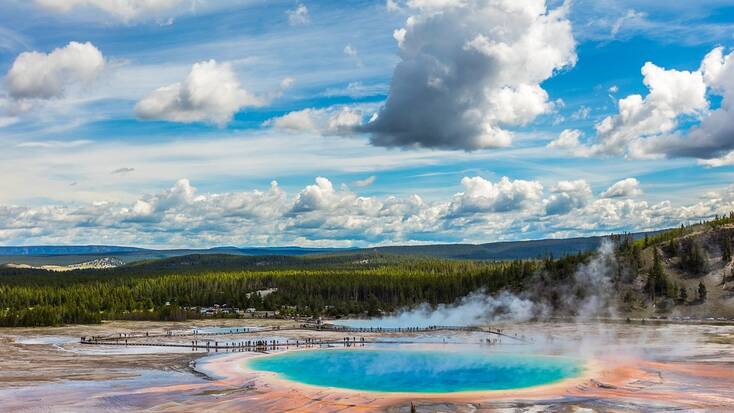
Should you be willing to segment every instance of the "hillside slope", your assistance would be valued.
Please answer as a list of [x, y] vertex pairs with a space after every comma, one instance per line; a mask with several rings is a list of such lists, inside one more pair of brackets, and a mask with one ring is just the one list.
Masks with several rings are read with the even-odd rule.
[[[646, 316], [664, 315], [670, 318], [683, 319], [690, 318], [699, 319], [734, 318], [734, 269], [731, 250], [734, 237], [734, 217], [729, 216], [689, 227], [669, 231], [645, 240], [640, 240], [642, 267], [632, 286], [646, 306], [638, 306], [637, 312]], [[655, 271], [656, 254], [660, 264], [661, 271]]]

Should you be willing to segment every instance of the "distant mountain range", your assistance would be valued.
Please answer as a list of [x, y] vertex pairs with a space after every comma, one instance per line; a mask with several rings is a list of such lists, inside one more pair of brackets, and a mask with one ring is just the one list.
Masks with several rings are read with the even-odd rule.
[[488, 260], [521, 259], [541, 257], [551, 255], [556, 257], [594, 250], [598, 248], [605, 237], [585, 237], [581, 238], [555, 239], [501, 242], [479, 244], [452, 244], [380, 247], [362, 250], [386, 254], [435, 256], [435, 257], [459, 259]]
[[69, 255], [132, 254], [141, 253], [168, 254], [172, 256], [181, 255], [209, 253], [243, 255], [301, 255], [339, 251], [344, 249], [324, 248], [278, 247], [247, 247], [241, 248], [229, 246], [204, 249], [150, 249], [131, 247], [96, 245], [89, 245], [85, 246], [0, 246], [0, 256], [16, 256]]
[[112, 246], [92, 245], [87, 246], [0, 246], [0, 256], [22, 256], [26, 255], [30, 256], [49, 255], [82, 255], [105, 254], [127, 253], [131, 252], [152, 251], [140, 248]]
[[0, 247], [0, 265], [8, 263], [25, 264], [36, 266], [49, 265], [68, 265], [80, 263], [103, 257], [109, 257], [117, 259], [125, 263], [130, 263], [139, 261], [160, 259], [197, 254], [215, 254], [222, 255], [255, 256], [277, 255], [286, 256], [301, 256], [315, 254], [327, 254], [348, 251], [344, 249], [323, 248], [281, 247], [249, 247], [241, 248], [228, 246], [205, 249], [150, 249], [129, 247], [94, 245], [86, 246], [10, 246]]
[[[551, 255], [556, 257], [594, 250], [599, 247], [605, 236], [559, 239], [552, 239], [485, 243], [481, 244], [439, 244], [408, 246], [392, 246], [358, 249], [286, 247], [239, 247], [229, 246], [204, 249], [164, 249], [160, 250], [130, 247], [97, 245], [79, 246], [12, 246], [0, 247], [0, 264], [8, 263], [38, 265], [68, 265], [85, 262], [101, 257], [111, 257], [126, 263], [198, 254], [208, 254], [250, 256], [301, 256], [318, 254], [371, 253], [403, 255], [418, 255], [457, 259], [494, 260], [535, 258]], [[635, 238], [641, 238], [659, 231], [631, 234]]]

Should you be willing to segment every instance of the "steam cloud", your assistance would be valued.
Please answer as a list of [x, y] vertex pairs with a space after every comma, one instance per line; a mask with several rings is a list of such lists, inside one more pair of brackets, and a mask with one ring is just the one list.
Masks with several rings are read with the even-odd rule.
[[571, 304], [578, 308], [577, 319], [584, 321], [594, 318], [605, 317], [617, 317], [617, 312], [613, 292], [612, 277], [617, 267], [617, 263], [614, 252], [614, 244], [608, 240], [603, 242], [599, 248], [595, 257], [587, 263], [580, 266], [575, 274], [576, 286], [584, 289], [586, 293], [584, 299], [579, 300], [573, 296], [570, 298]]
[[441, 304], [434, 308], [425, 303], [411, 309], [401, 311], [393, 315], [376, 320], [354, 320], [348, 324], [355, 327], [380, 327], [384, 328], [446, 326], [469, 326], [482, 324], [493, 321], [527, 321], [542, 315], [537, 313], [544, 308], [529, 300], [505, 291], [493, 296], [486, 294], [482, 291], [478, 291], [463, 297], [458, 303], [449, 305]]
[[[441, 326], [472, 326], [498, 322], [520, 322], [532, 320], [545, 320], [552, 315], [551, 306], [545, 303], [539, 296], [543, 291], [515, 294], [505, 290], [493, 296], [482, 291], [477, 291], [464, 297], [454, 304], [441, 304], [434, 308], [425, 303], [411, 309], [406, 309], [377, 320], [351, 320], [348, 324], [354, 327], [371, 327], [394, 328]], [[580, 265], [574, 276], [573, 288], [568, 288], [563, 291], [563, 302], [566, 309], [578, 309], [574, 315], [577, 321], [585, 321], [601, 317], [615, 317], [617, 314], [613, 291], [612, 277], [617, 267], [613, 242], [606, 240], [599, 248], [595, 256], [587, 263]], [[577, 294], [580, 289], [584, 294]]]

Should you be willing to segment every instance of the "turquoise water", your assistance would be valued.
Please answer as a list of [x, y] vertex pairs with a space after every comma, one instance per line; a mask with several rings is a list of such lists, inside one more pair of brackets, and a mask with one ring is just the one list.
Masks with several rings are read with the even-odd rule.
[[300, 351], [256, 358], [247, 362], [252, 369], [277, 373], [281, 378], [311, 385], [380, 392], [413, 392], [436, 393], [470, 391], [516, 389], [546, 384], [579, 375], [583, 369], [581, 362], [573, 359], [520, 354], [487, 353], [477, 352], [455, 352], [397, 349], [342, 349], [328, 350]]

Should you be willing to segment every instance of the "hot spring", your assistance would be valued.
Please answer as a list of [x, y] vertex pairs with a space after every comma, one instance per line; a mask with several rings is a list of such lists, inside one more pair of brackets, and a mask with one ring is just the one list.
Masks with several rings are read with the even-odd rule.
[[584, 369], [581, 361], [564, 357], [557, 357], [523, 354], [495, 353], [476, 351], [448, 351], [396, 348], [392, 349], [345, 349], [297, 351], [255, 358], [246, 362], [251, 369], [275, 373], [280, 378], [310, 385], [363, 391], [437, 393], [518, 389], [548, 384], [580, 375]]

